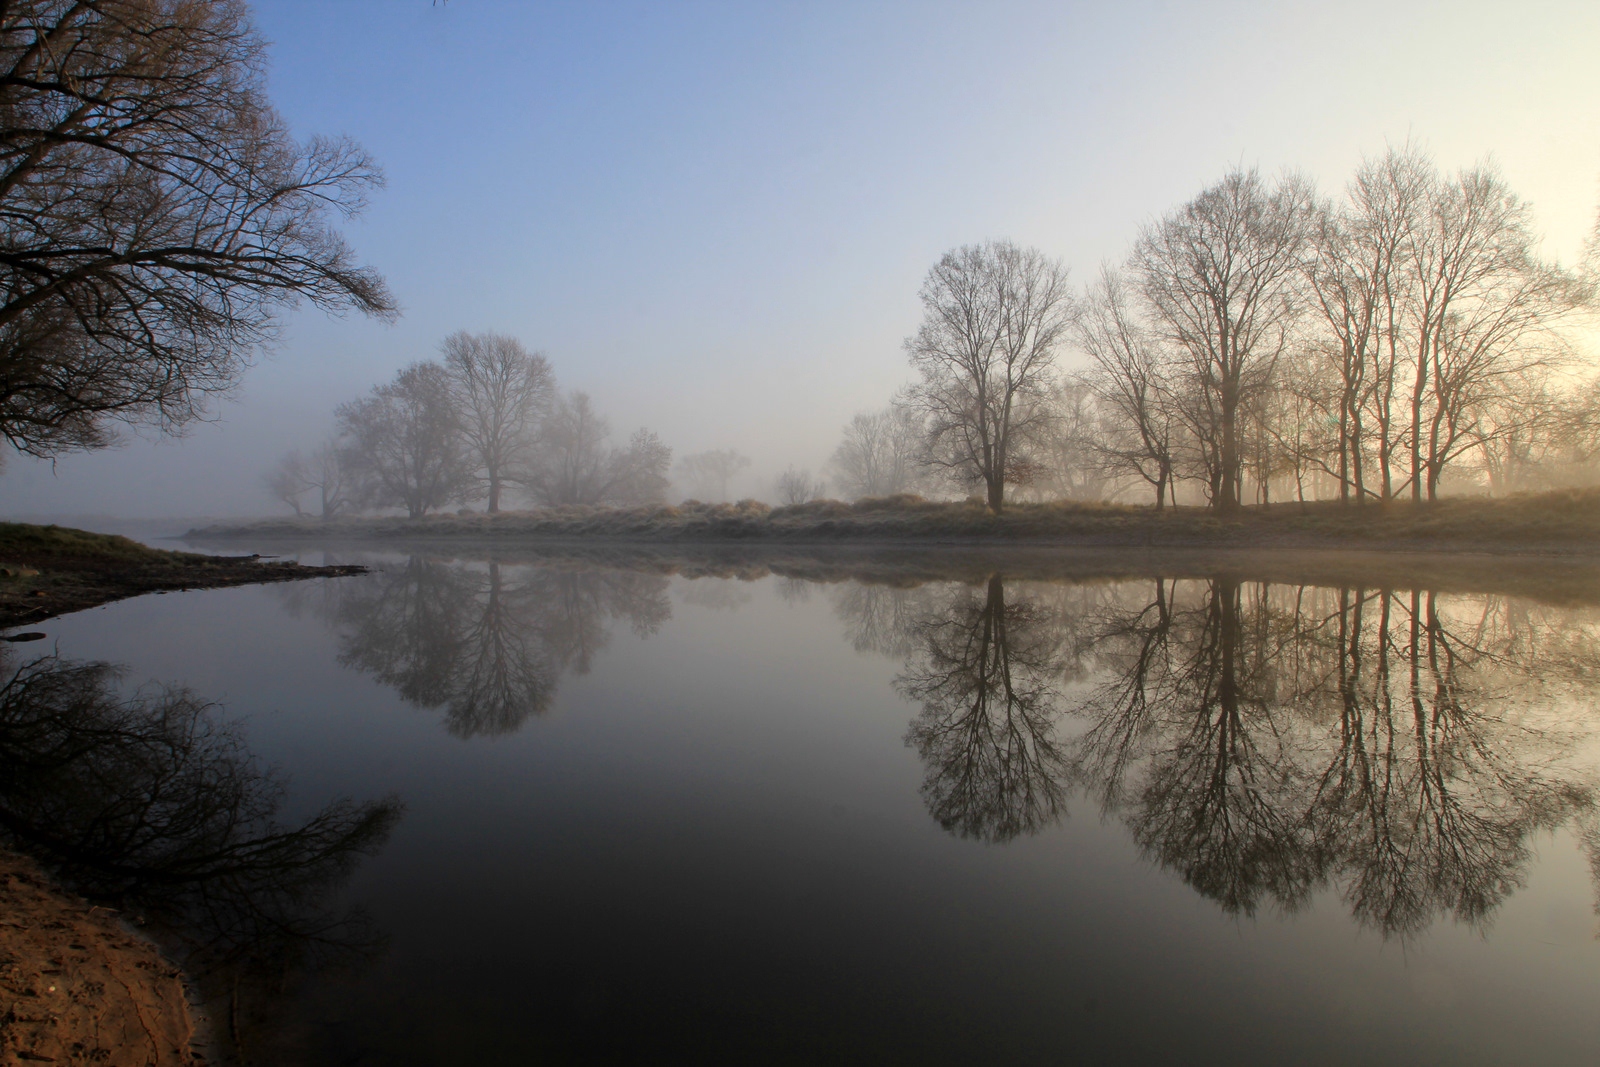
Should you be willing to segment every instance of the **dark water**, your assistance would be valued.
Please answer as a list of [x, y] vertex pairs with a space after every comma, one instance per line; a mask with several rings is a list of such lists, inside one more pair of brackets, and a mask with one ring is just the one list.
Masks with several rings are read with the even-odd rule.
[[139, 911], [194, 972], [217, 1038], [212, 1054], [263, 1063], [1220, 1063], [1591, 1064], [1600, 1059], [1600, 738], [1600, 600], [1559, 571], [1507, 579], [1500, 567], [1359, 585], [1360, 565], [1266, 581], [1247, 566], [891, 563], [712, 561], [483, 561], [392, 555], [364, 578], [141, 598], [47, 624], [50, 641], [9, 648], [0, 711], [1, 813], [12, 834], [95, 894]]

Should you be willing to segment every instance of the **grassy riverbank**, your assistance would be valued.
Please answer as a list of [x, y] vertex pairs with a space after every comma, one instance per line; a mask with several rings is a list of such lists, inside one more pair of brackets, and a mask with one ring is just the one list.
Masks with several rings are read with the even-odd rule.
[[215, 556], [153, 549], [124, 537], [89, 532], [63, 527], [0, 522], [0, 627], [18, 626], [143, 593], [217, 587], [361, 572], [359, 567], [308, 567], [290, 562], [264, 561], [256, 557]]
[[248, 538], [262, 541], [486, 539], [606, 540], [660, 542], [776, 542], [798, 544], [888, 543], [1043, 544], [1084, 547], [1224, 547], [1410, 549], [1588, 552], [1600, 547], [1600, 489], [1520, 495], [1498, 499], [1460, 498], [1427, 503], [1395, 502], [1357, 507], [1328, 502], [1245, 507], [1226, 516], [1203, 508], [1166, 508], [1069, 502], [1011, 505], [998, 516], [976, 502], [932, 502], [913, 497], [871, 499], [849, 504], [831, 500], [774, 509], [754, 501], [717, 505], [692, 504], [641, 508], [567, 507], [497, 514], [440, 515], [421, 518], [357, 517], [326, 522], [287, 519], [215, 526], [189, 532], [188, 537], [211, 541]]

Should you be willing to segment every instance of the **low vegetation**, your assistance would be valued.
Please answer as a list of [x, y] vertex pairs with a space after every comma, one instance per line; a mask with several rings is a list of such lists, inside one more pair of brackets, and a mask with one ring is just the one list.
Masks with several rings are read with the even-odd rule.
[[217, 587], [361, 572], [359, 567], [309, 567], [290, 562], [264, 560], [257, 556], [227, 557], [153, 549], [127, 538], [61, 527], [0, 522], [0, 628], [37, 621], [143, 593]]
[[484, 538], [574, 540], [602, 539], [685, 542], [769, 541], [791, 543], [1023, 543], [1086, 547], [1285, 547], [1438, 548], [1467, 551], [1520, 549], [1589, 552], [1600, 544], [1600, 490], [1569, 490], [1492, 499], [1468, 498], [1347, 506], [1335, 502], [1291, 503], [1219, 513], [1213, 509], [1062, 502], [1014, 504], [998, 515], [980, 501], [934, 502], [907, 495], [845, 503], [831, 499], [775, 508], [756, 502], [625, 508], [565, 507], [490, 515], [477, 513], [422, 518], [368, 517], [333, 521], [273, 520], [189, 531], [192, 540], [251, 538], [258, 540]]

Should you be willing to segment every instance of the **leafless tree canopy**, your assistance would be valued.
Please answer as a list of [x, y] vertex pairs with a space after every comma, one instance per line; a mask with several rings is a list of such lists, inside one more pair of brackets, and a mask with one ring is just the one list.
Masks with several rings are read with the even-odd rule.
[[1241, 413], [1244, 406], [1270, 383], [1278, 361], [1288, 347], [1296, 308], [1296, 288], [1311, 242], [1314, 200], [1309, 182], [1292, 175], [1270, 186], [1256, 171], [1235, 171], [1182, 207], [1146, 229], [1136, 245], [1129, 265], [1162, 334], [1188, 359], [1196, 386], [1191, 418], [1205, 443], [1210, 462], [1211, 499], [1224, 509], [1239, 504], [1242, 460]]
[[962, 482], [983, 486], [991, 509], [1001, 510], [1007, 485], [1028, 480], [1033, 472], [1028, 448], [1049, 422], [1048, 399], [1057, 351], [1073, 321], [1075, 306], [1064, 267], [1037, 251], [1001, 241], [963, 247], [946, 254], [930, 271], [920, 294], [924, 310], [922, 326], [904, 344], [920, 380], [912, 386], [907, 398], [927, 419], [931, 460]]
[[21, 0], [0, 7], [0, 433], [23, 452], [44, 456], [108, 443], [111, 421], [144, 421], [170, 431], [201, 415], [207, 399], [234, 386], [251, 353], [274, 338], [275, 313], [305, 298], [329, 311], [392, 315], [396, 304], [377, 273], [358, 265], [332, 221], [358, 212], [381, 175], [359, 147], [347, 140], [319, 138], [297, 145], [265, 97], [264, 47], [242, 2], [160, 0]]
[[487, 498], [487, 512], [499, 512], [504, 485], [511, 471], [528, 463], [539, 422], [551, 404], [555, 378], [543, 354], [529, 354], [518, 339], [494, 333], [475, 334], [459, 331], [447, 337], [443, 345], [446, 369], [463, 436], [477, 465], [476, 477]]

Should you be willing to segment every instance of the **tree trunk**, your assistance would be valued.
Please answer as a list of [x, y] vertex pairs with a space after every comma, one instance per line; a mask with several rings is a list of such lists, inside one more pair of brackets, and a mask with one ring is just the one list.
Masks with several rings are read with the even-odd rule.
[[1236, 430], [1238, 400], [1238, 383], [1225, 375], [1220, 391], [1221, 438], [1220, 453], [1220, 476], [1217, 494], [1213, 504], [1221, 510], [1232, 510], [1239, 506], [1241, 497], [1240, 474], [1241, 465]]
[[[1345, 389], [1341, 394], [1339, 418], [1339, 498], [1342, 505], [1348, 505], [1350, 494], [1350, 414], [1349, 390]], [[1304, 502], [1303, 489], [1302, 488], [1300, 501]], [[1299, 479], [1299, 471], [1297, 463], [1297, 482]]]
[[1424, 346], [1424, 350], [1418, 353], [1417, 370], [1411, 401], [1412, 429], [1410, 445], [1412, 500], [1420, 500], [1423, 492], [1423, 478], [1421, 454], [1422, 404], [1427, 382], [1428, 356]]

